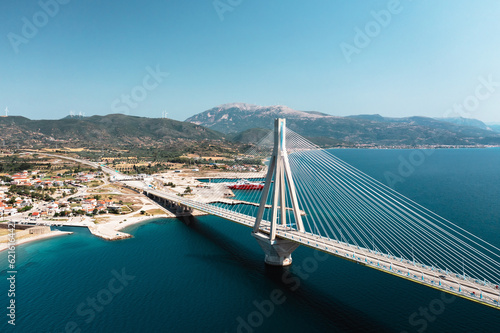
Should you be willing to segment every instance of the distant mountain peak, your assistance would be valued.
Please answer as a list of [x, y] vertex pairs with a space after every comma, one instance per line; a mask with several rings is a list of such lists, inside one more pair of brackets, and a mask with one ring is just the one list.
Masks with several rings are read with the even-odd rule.
[[220, 105], [188, 118], [186, 121], [196, 124], [216, 129], [225, 133], [231, 133], [238, 132], [239, 126], [234, 126], [235, 123], [244, 124], [244, 129], [248, 129], [254, 127], [272, 127], [272, 119], [279, 117], [290, 119], [304, 119], [333, 118], [333, 116], [318, 112], [302, 111], [295, 110], [287, 106], [282, 105], [262, 106], [244, 103], [228, 103]]
[[293, 109], [287, 106], [282, 105], [262, 106], [253, 104], [245, 103], [227, 103], [215, 107], [210, 110], [216, 109], [219, 112], [234, 108], [238, 109], [242, 111], [249, 111], [253, 112], [258, 111], [265, 111], [288, 112], [300, 112]]

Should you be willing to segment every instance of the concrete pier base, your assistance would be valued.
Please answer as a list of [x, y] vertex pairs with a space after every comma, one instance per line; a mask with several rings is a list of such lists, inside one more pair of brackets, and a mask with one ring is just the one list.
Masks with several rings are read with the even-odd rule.
[[287, 240], [281, 239], [276, 239], [272, 241], [269, 238], [269, 236], [261, 233], [251, 233], [255, 238], [263, 250], [265, 254], [265, 263], [269, 265], [276, 266], [287, 266], [292, 263], [292, 259], [291, 254], [300, 244]]

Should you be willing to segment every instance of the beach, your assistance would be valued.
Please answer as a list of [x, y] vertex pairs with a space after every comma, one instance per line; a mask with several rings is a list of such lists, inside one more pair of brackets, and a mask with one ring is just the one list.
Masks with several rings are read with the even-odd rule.
[[[26, 236], [18, 240], [16, 240], [15, 245], [17, 246], [26, 243], [44, 239], [60, 236], [64, 235], [68, 235], [72, 234], [72, 232], [68, 232], [56, 230], [55, 231], [51, 231], [48, 233], [43, 234]], [[7, 239], [6, 241], [2, 241], [2, 243], [0, 243], [0, 252], [6, 250], [13, 243], [8, 243]]]
[[106, 223], [93, 225], [88, 227], [89, 231], [94, 235], [102, 238], [108, 240], [116, 240], [128, 238], [132, 237], [131, 235], [120, 231], [125, 228], [138, 223], [153, 219], [162, 218], [169, 218], [176, 217], [172, 214], [159, 214], [161, 215], [147, 216], [135, 216], [124, 218], [121, 216], [112, 217], [112, 220]]

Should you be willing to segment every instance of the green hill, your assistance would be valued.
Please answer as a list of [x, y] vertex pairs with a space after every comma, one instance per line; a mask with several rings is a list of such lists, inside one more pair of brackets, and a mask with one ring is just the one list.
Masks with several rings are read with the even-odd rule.
[[134, 146], [138, 147], [161, 146], [167, 147], [189, 141], [212, 140], [223, 140], [222, 134], [199, 125], [168, 119], [160, 119], [140, 117], [117, 114], [102, 116], [95, 116], [83, 118], [74, 118], [68, 117], [57, 120], [31, 120], [23, 117], [15, 116], [4, 117], [0, 118], [0, 126], [1, 138], [6, 145], [37, 146], [44, 146], [58, 142], [62, 145], [73, 147], [88, 146]]

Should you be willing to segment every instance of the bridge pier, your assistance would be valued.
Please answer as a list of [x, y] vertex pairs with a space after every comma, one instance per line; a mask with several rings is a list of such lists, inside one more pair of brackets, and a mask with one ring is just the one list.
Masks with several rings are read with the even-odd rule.
[[[295, 242], [278, 238], [277, 233], [277, 225], [285, 227], [292, 223], [292, 215], [296, 226], [296, 230], [300, 232], [305, 232], [298, 203], [296, 190], [288, 158], [288, 154], [286, 148], [286, 124], [285, 119], [276, 119], [274, 129], [274, 148], [269, 164], [264, 187], [261, 195], [259, 207], [252, 233], [265, 253], [265, 262], [270, 265], [279, 266], [286, 266], [292, 263], [291, 253], [299, 246]], [[271, 212], [272, 212], [270, 221], [269, 234], [261, 233], [260, 228], [269, 195], [272, 199]], [[288, 191], [293, 213], [287, 220], [287, 198], [286, 193]], [[274, 178], [274, 185], [271, 190], [271, 183]]]
[[264, 252], [265, 254], [265, 263], [269, 265], [276, 266], [287, 266], [292, 263], [292, 259], [291, 254], [300, 244], [287, 240], [277, 238], [273, 240], [270, 240], [268, 235], [260, 233], [251, 233], [255, 238]]

